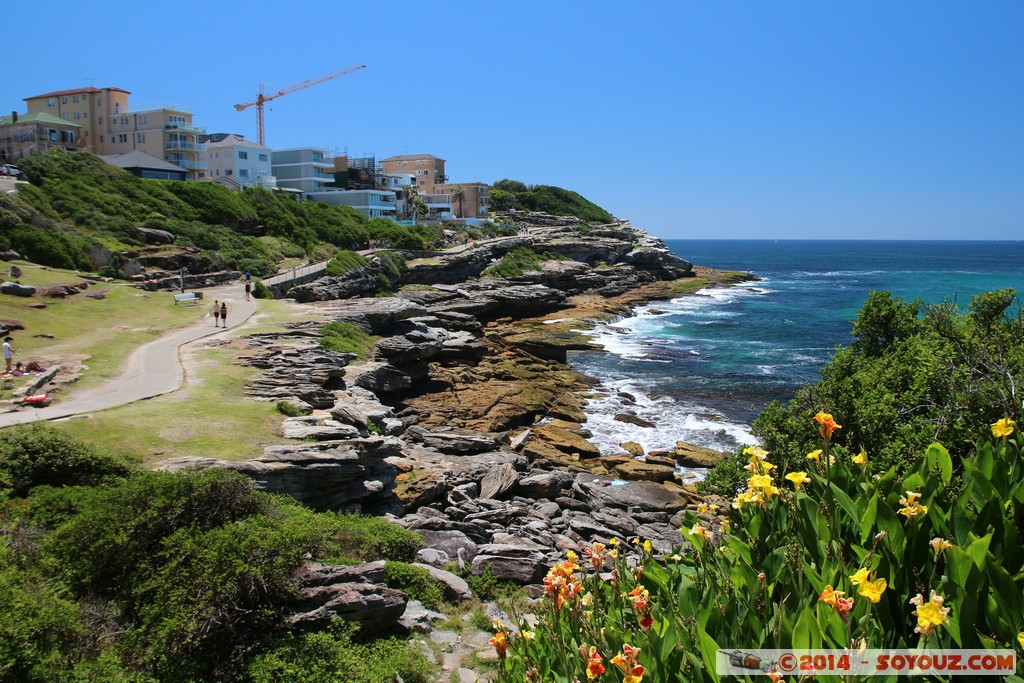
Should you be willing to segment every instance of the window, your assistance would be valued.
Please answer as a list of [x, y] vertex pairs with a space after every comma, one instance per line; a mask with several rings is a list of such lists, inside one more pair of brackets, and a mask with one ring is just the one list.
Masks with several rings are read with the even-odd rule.
[[258, 157], [259, 157], [259, 161], [264, 162], [268, 161], [268, 155], [266, 154], [259, 154]]
[[127, 143], [127, 134], [119, 134], [118, 137], [118, 142], [123, 143]]
[[82, 114], [82, 118], [85, 119], [89, 118], [88, 117], [88, 112], [83, 112]]
[[233, 170], [231, 169], [227, 169], [225, 174], [226, 176], [230, 176], [233, 174]]
[[139, 143], [144, 144], [146, 140], [145, 139], [145, 133], [141, 132], [138, 132], [136, 136], [138, 144]]
[[56, 106], [57, 102], [56, 103], [56, 98], [48, 98], [47, 105], [48, 107], [52, 107]]
[[247, 178], [249, 177], [249, 173], [248, 169], [239, 169], [239, 174], [238, 172], [239, 177], [243, 178]]
[[73, 97], [73, 103], [78, 103], [79, 99], [79, 97], [80, 96], [76, 95], [74, 96]]
[[80, 118], [80, 113], [76, 111], [76, 112], [73, 113], [73, 116], [74, 120], [79, 120]]
[[99, 125], [103, 125], [103, 117], [99, 117]]
[[248, 156], [247, 152], [243, 151], [239, 151], [238, 154], [238, 158], [243, 160], [247, 160]]
[[67, 96], [63, 96], [61, 99], [62, 104], [66, 104], [68, 103], [68, 99]]
[[46, 128], [45, 131], [46, 137], [51, 141], [56, 142], [58, 139], [58, 131], [55, 129]]
[[75, 140], [75, 133], [72, 131], [62, 131], [61, 134], [61, 142], [68, 144], [74, 144]]
[[69, 117], [69, 113], [65, 112], [63, 115], [63, 119], [66, 120], [70, 120]]
[[97, 98], [96, 101], [96, 105], [97, 107], [101, 107], [102, 105], [102, 100], [101, 98]]
[[120, 119], [120, 123], [123, 125], [127, 125], [128, 123], [128, 119], [126, 116], [122, 116]]
[[104, 136], [100, 134], [99, 141], [102, 144], [104, 141]]

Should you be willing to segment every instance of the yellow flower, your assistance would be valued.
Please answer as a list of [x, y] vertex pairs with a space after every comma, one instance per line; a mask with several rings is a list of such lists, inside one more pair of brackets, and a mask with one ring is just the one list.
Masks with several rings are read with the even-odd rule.
[[750, 488], [757, 488], [766, 489], [772, 487], [772, 477], [766, 474], [758, 474], [748, 478], [748, 484]]
[[1016, 422], [1009, 418], [1003, 418], [991, 425], [993, 436], [997, 438], [1007, 437], [1013, 433]]
[[589, 593], [584, 594], [580, 601], [582, 605], [588, 607], [592, 605], [594, 600], [593, 593], [587, 592]]
[[688, 531], [688, 535], [694, 535], [699, 536], [706, 541], [710, 541], [713, 535], [711, 531], [706, 527], [702, 523], [698, 522]]
[[866, 598], [873, 603], [879, 603], [882, 593], [887, 589], [887, 582], [885, 578], [880, 578], [873, 581], [863, 581], [859, 587], [858, 594]]
[[709, 509], [707, 504], [702, 502], [702, 503], [698, 504], [697, 509], [698, 514], [707, 514]]
[[799, 491], [804, 483], [808, 482], [810, 479], [806, 472], [791, 472], [785, 476], [786, 479], [792, 482], [796, 490]]
[[857, 455], [851, 457], [853, 463], [863, 466], [867, 464], [867, 454], [865, 450], [863, 450]]
[[824, 452], [820, 449], [813, 451], [806, 456], [808, 460], [813, 460], [820, 463], [820, 456]]
[[932, 539], [929, 543], [937, 556], [943, 554], [945, 550], [953, 546], [953, 544], [947, 540], [940, 537], [937, 537]]
[[935, 628], [945, 625], [949, 620], [948, 616], [950, 608], [942, 606], [944, 598], [938, 595], [932, 589], [928, 602], [925, 602], [923, 596], [919, 593], [916, 597], [911, 599], [910, 603], [916, 605], [917, 609], [912, 614], [918, 617], [918, 625], [914, 630], [924, 636], [930, 635]]
[[644, 540], [642, 547], [645, 553], [651, 553], [653, 548], [652, 544], [650, 540]]
[[570, 563], [575, 563], [578, 557], [577, 553], [572, 550], [568, 550], [566, 553], [566, 556]]
[[850, 576], [850, 580], [851, 584], [855, 586], [859, 586], [863, 582], [867, 580], [869, 576], [869, 572], [867, 569], [861, 568], [855, 574]]
[[532, 641], [535, 637], [535, 632], [530, 630], [522, 630], [521, 633], [522, 637], [528, 641]]
[[908, 521], [915, 519], [918, 515], [922, 514], [926, 515], [928, 512], [928, 506], [921, 505], [916, 501], [923, 495], [918, 492], [907, 491], [907, 496], [901, 497], [899, 502], [904, 506], [898, 512], [906, 517]]
[[1024, 648], [1024, 632], [1020, 632], [1017, 637], [1018, 641], [1022, 648], [1023, 650]]

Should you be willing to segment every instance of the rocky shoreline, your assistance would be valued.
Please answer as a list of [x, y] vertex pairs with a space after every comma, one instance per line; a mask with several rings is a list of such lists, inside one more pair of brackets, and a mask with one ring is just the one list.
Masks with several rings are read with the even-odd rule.
[[[490, 241], [459, 253], [411, 259], [397, 297], [366, 298], [379, 266], [371, 259], [367, 268], [294, 288], [288, 296], [315, 306], [320, 317], [351, 324], [379, 338], [372, 359], [326, 350], [317, 343], [323, 323], [294, 324], [286, 333], [250, 335], [238, 362], [262, 370], [248, 389], [253, 400], [286, 401], [304, 415], [285, 419], [282, 435], [297, 440], [294, 445], [268, 447], [262, 456], [242, 463], [180, 457], [158, 463], [155, 467], [169, 472], [190, 467], [219, 467], [244, 472], [266, 490], [288, 494], [313, 508], [384, 515], [424, 536], [421, 561], [441, 574], [451, 562], [521, 584], [537, 584], [554, 562], [594, 541], [646, 539], [657, 552], [668, 553], [682, 541], [680, 526], [684, 512], [703, 502], [693, 486], [675, 479], [676, 462], [705, 467], [722, 455], [680, 442], [674, 452], [644, 453], [637, 444], [624, 443], [620, 454], [604, 455], [588, 440], [583, 409], [596, 381], [573, 371], [565, 362], [568, 350], [593, 348], [585, 331], [596, 323], [624, 315], [634, 306], [679, 295], [689, 283], [725, 284], [730, 275], [699, 270], [670, 252], [661, 241], [623, 222], [583, 232], [576, 224], [552, 226], [548, 216], [546, 226], [527, 235]], [[325, 580], [332, 570], [300, 571], [303, 589], [324, 599], [301, 613], [352, 615], [350, 600], [394, 600], [390, 593], [351, 589], [352, 584], [375, 584], [372, 567], [361, 579]], [[572, 259], [545, 261], [540, 271], [505, 280], [479, 278], [482, 271], [518, 245]], [[403, 613], [395, 606], [385, 611], [397, 620]], [[315, 587], [302, 577], [317, 576]]]

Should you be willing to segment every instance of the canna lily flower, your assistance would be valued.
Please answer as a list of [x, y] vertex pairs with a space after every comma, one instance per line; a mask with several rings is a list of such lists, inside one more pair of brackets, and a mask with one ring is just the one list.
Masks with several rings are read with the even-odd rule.
[[582, 645], [580, 649], [582, 653], [587, 661], [587, 676], [589, 680], [593, 680], [604, 673], [606, 669], [603, 665], [603, 659], [597, 651], [596, 646], [590, 646], [587, 652], [587, 645]]
[[868, 580], [869, 576], [869, 572], [867, 569], [861, 568], [854, 574], [849, 577], [851, 584], [855, 586], [859, 586], [862, 583]]
[[645, 553], [651, 553], [653, 548], [652, 542], [648, 539], [643, 541], [642, 547]]
[[866, 598], [872, 603], [879, 603], [882, 593], [887, 589], [887, 582], [885, 578], [880, 578], [873, 581], [863, 581], [859, 587], [858, 594]]
[[704, 539], [705, 542], [709, 542], [712, 538], [713, 535], [711, 531], [701, 523], [697, 522], [687, 533], [693, 536], [699, 536]]
[[820, 448], [807, 454], [806, 458], [809, 460], [814, 460], [820, 464], [820, 457], [823, 452]]
[[806, 472], [791, 472], [784, 477], [792, 483], [797, 491], [801, 490], [802, 485], [810, 480], [810, 478]]
[[993, 436], [997, 438], [1001, 438], [1006, 437], [1012, 434], [1016, 425], [1015, 421], [1007, 417], [1004, 417], [991, 425]]
[[865, 450], [863, 450], [857, 455], [851, 457], [853, 463], [864, 466], [867, 464], [867, 454]]
[[819, 602], [824, 602], [834, 607], [835, 607], [840, 596], [844, 595], [844, 592], [834, 590], [832, 585], [828, 584], [819, 596]]
[[501, 660], [505, 658], [508, 646], [508, 642], [506, 639], [506, 635], [504, 631], [498, 631], [495, 636], [488, 640], [488, 644], [494, 647], [498, 656]]
[[921, 505], [916, 501], [923, 495], [918, 492], [907, 491], [907, 496], [901, 497], [899, 501], [904, 507], [897, 511], [906, 517], [909, 522], [914, 519], [920, 514], [928, 514], [928, 506]]
[[595, 542], [592, 547], [585, 548], [584, 553], [590, 561], [595, 571], [600, 572], [604, 565], [607, 556], [605, 553], [606, 546], [600, 542]]
[[1020, 632], [1017, 637], [1018, 641], [1021, 646], [1022, 649], [1024, 649], [1024, 632]]
[[825, 442], [829, 442], [835, 430], [839, 429], [843, 426], [836, 423], [831, 414], [820, 411], [812, 418], [821, 425], [819, 430], [821, 437]]
[[644, 672], [644, 667], [638, 664], [639, 649], [624, 643], [622, 652], [617, 654], [610, 660], [611, 664], [618, 667], [624, 673], [624, 683], [641, 683]]
[[933, 589], [927, 602], [920, 593], [909, 601], [912, 604], [916, 605], [917, 609], [912, 614], [918, 618], [918, 625], [914, 630], [927, 638], [935, 629], [948, 623], [950, 608], [942, 606], [944, 597], [937, 595]]
[[947, 540], [940, 537], [937, 537], [932, 539], [929, 543], [936, 555], [936, 556], [943, 555], [945, 550], [953, 546], [953, 544]]
[[535, 632], [531, 630], [522, 630], [521, 633], [522, 636], [525, 640], [530, 641], [534, 640], [535, 636]]
[[835, 609], [843, 621], [847, 620], [849, 611], [851, 610], [854, 603], [854, 598], [838, 598], [835, 605]]

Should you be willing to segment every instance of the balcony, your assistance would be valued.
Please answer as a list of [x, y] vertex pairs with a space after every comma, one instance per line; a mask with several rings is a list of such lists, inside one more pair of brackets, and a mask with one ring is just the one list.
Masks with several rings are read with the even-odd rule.
[[206, 128], [195, 126], [189, 123], [181, 123], [177, 122], [175, 123], [167, 123], [164, 127], [165, 130], [182, 131], [197, 134], [206, 134]]
[[206, 144], [197, 143], [177, 140], [168, 140], [165, 144], [165, 149], [168, 150], [205, 151], [207, 148]]
[[168, 159], [168, 161], [188, 170], [207, 170], [209, 166], [207, 161], [195, 161], [184, 159]]

